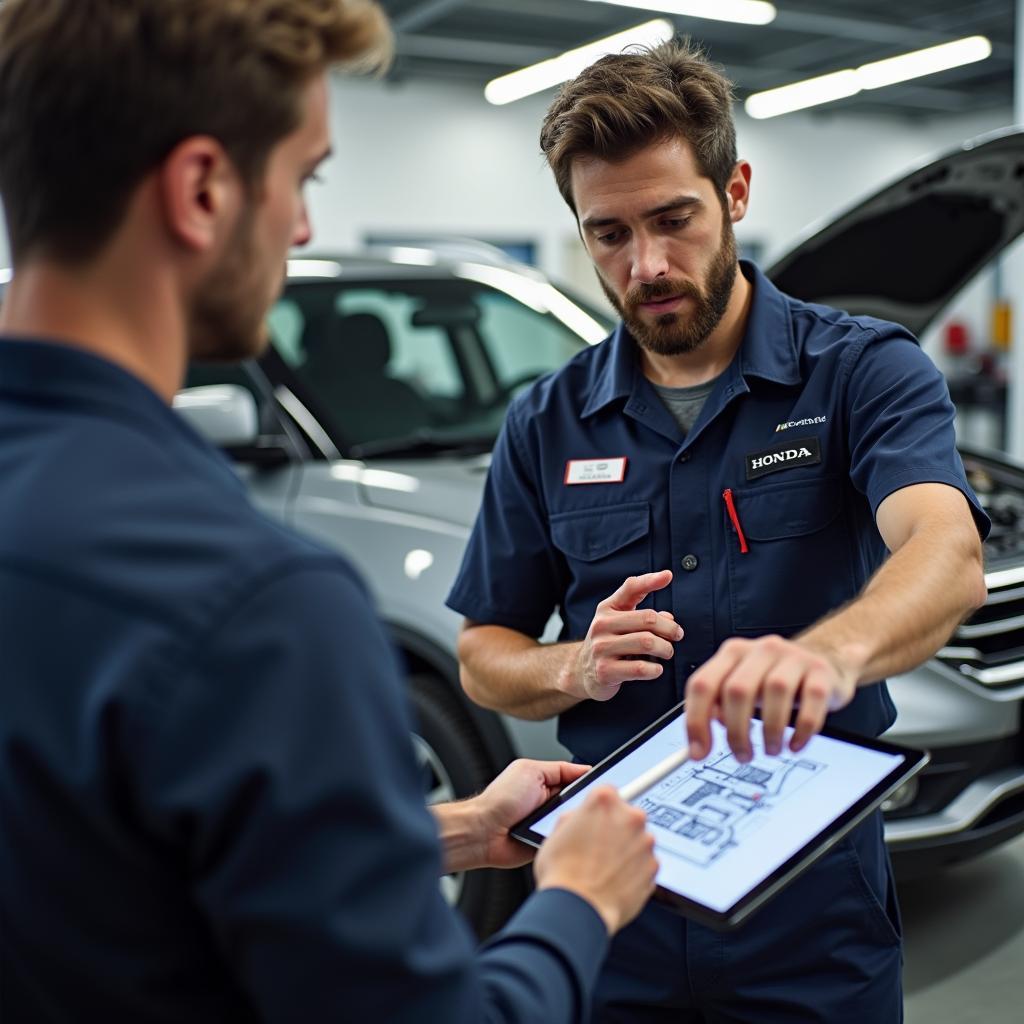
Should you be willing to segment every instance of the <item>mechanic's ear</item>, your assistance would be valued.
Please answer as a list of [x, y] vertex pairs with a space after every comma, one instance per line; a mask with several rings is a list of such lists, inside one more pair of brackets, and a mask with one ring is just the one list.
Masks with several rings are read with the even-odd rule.
[[731, 222], [735, 223], [743, 219], [746, 213], [749, 200], [751, 175], [752, 171], [751, 166], [748, 162], [740, 160], [736, 165], [725, 189], [727, 208]]

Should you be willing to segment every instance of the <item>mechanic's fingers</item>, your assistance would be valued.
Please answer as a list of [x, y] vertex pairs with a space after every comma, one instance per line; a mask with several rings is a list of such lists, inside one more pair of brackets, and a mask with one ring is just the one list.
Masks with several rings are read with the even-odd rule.
[[616, 695], [622, 684], [637, 681], [658, 679], [664, 672], [663, 662], [637, 658], [614, 659], [604, 658], [593, 667], [593, 684], [587, 687], [588, 696], [594, 700], [605, 701]]
[[659, 678], [663, 674], [664, 666], [660, 661], [650, 661], [641, 658], [637, 659], [624, 659], [609, 663], [609, 670], [613, 678], [618, 682], [642, 681]]
[[[670, 642], [677, 642], [683, 638], [684, 630], [676, 621], [671, 612], [656, 612], [652, 609], [644, 609], [620, 615], [620, 626], [630, 625], [629, 632], [649, 632], [664, 638]], [[623, 627], [620, 631], [625, 632]]]
[[666, 660], [672, 658], [675, 652], [671, 643], [649, 632], [641, 632], [593, 640], [594, 656], [621, 659], [628, 655], [657, 657]]
[[674, 620], [652, 609], [642, 609], [627, 611], [616, 611], [609, 608], [597, 612], [591, 626], [590, 635], [592, 640], [603, 637], [647, 632], [671, 642], [677, 642], [683, 638], [683, 629]]
[[729, 747], [739, 762], [746, 763], [751, 760], [753, 752], [750, 737], [750, 724], [756, 699], [761, 689], [764, 673], [769, 666], [764, 655], [753, 652], [742, 660], [722, 683], [720, 700], [722, 704]]
[[672, 570], [662, 570], [657, 572], [649, 573], [627, 578], [616, 591], [597, 606], [599, 611], [603, 608], [621, 611], [632, 611], [652, 592], [662, 589], [672, 581]]
[[761, 702], [761, 716], [763, 721], [765, 752], [771, 755], [778, 755], [782, 749], [785, 730], [790, 720], [797, 691], [806, 667], [805, 663], [798, 657], [784, 657], [768, 670], [764, 679]]
[[799, 696], [800, 705], [795, 724], [795, 730], [790, 742], [790, 749], [796, 753], [805, 746], [812, 736], [819, 732], [825, 723], [831, 691], [829, 672], [824, 667], [812, 668], [806, 675]]
[[721, 683], [742, 658], [746, 642], [742, 640], [727, 640], [712, 658], [690, 675], [686, 687], [686, 725], [691, 759], [700, 760], [707, 756], [712, 746], [710, 720], [712, 708], [719, 700]]

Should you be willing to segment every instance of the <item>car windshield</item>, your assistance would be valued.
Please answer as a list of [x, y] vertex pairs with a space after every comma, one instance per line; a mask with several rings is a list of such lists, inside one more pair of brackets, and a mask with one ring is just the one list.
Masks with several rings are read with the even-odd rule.
[[527, 384], [564, 363], [589, 343], [563, 320], [587, 331], [589, 340], [597, 340], [612, 327], [606, 319], [557, 293], [559, 318], [540, 302], [528, 302], [485, 284], [454, 278], [435, 277], [420, 280], [292, 282], [269, 316], [274, 348], [294, 374], [303, 397], [322, 417], [340, 449], [353, 456], [427, 455], [446, 450], [487, 451], [493, 445], [511, 398]]

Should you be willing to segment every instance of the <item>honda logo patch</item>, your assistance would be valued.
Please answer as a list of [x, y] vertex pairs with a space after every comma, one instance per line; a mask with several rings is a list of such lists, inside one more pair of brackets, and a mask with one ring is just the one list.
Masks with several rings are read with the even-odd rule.
[[819, 438], [813, 437], [792, 440], [763, 451], [745, 455], [747, 481], [781, 470], [822, 463]]

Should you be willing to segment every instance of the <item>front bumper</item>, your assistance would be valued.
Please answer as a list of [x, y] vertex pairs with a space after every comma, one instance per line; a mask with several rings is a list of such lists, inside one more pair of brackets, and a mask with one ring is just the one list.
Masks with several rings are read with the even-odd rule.
[[885, 835], [897, 877], [908, 878], [922, 875], [954, 863], [976, 856], [1024, 833], [1024, 769], [1002, 771], [975, 781], [939, 813], [908, 819], [886, 820]]
[[1019, 737], [984, 746], [941, 749], [934, 751], [932, 764], [922, 773], [917, 798], [907, 807], [886, 817], [885, 836], [897, 875], [902, 878], [924, 874], [946, 865], [978, 855], [1024, 832], [1024, 765]]

